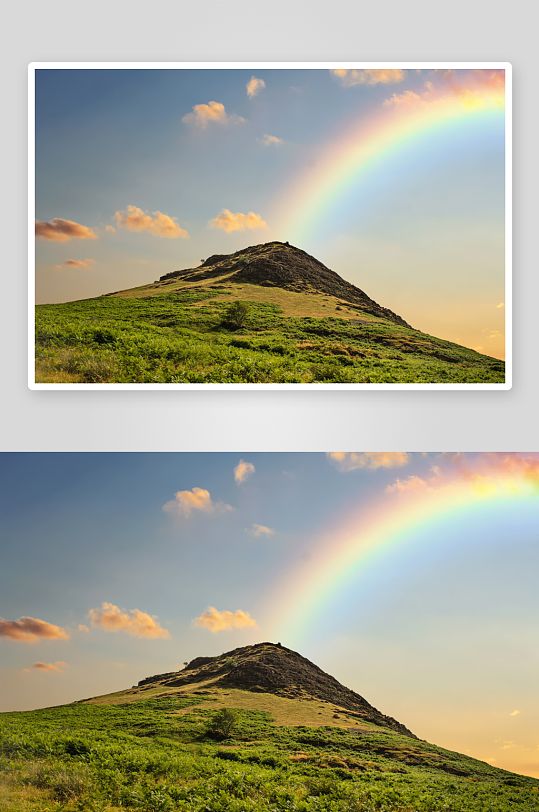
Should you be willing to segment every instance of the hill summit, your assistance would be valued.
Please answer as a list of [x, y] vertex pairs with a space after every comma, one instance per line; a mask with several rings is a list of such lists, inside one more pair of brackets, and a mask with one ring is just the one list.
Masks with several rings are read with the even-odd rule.
[[232, 650], [217, 657], [199, 657], [190, 662], [182, 671], [152, 676], [138, 682], [139, 687], [151, 686], [163, 688], [182, 687], [202, 682], [206, 688], [211, 682], [211, 687], [230, 688], [259, 693], [268, 693], [287, 698], [307, 701], [322, 700], [346, 710], [350, 715], [413, 738], [418, 738], [403, 725], [392, 718], [384, 715], [353, 690], [347, 688], [317, 666], [299, 654], [279, 644], [265, 642]]
[[401, 317], [390, 310], [379, 305], [360, 289], [340, 276], [303, 250], [279, 241], [274, 241], [249, 247], [228, 255], [212, 255], [196, 269], [177, 270], [160, 277], [160, 282], [178, 278], [187, 283], [196, 283], [226, 276], [228, 282], [253, 284], [268, 287], [276, 287], [300, 293], [321, 293], [340, 298], [345, 302], [358, 306], [365, 312], [406, 327], [410, 327]]

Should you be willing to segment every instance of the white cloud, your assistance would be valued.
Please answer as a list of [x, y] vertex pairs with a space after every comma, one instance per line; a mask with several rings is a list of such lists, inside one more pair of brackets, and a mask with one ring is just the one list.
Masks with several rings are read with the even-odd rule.
[[254, 523], [251, 528], [246, 528], [246, 531], [255, 537], [258, 537], [263, 535], [267, 536], [271, 536], [275, 534], [275, 530], [271, 528]]

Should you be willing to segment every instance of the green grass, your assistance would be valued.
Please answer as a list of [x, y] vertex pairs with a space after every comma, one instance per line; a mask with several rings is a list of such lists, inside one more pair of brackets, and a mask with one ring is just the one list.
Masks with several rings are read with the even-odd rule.
[[277, 303], [249, 302], [249, 314], [243, 327], [235, 330], [226, 325], [226, 313], [231, 301], [222, 296], [230, 291], [218, 288], [173, 292], [149, 296], [125, 297], [106, 296], [62, 304], [41, 305], [36, 308], [36, 382], [93, 383], [504, 383], [504, 363], [468, 349], [383, 320], [354, 324], [347, 318], [288, 317]]
[[0, 714], [0, 800], [6, 810], [103, 812], [107, 810], [132, 810], [136, 812], [254, 812], [287, 810], [294, 812], [479, 812], [539, 811], [539, 781], [510, 773], [461, 755], [382, 729], [355, 731], [344, 728], [276, 725], [267, 711], [236, 709], [236, 722], [230, 738], [218, 743], [205, 733], [215, 712], [199, 706], [203, 698], [184, 694], [153, 697], [123, 704], [94, 704], [80, 703], [29, 712]]

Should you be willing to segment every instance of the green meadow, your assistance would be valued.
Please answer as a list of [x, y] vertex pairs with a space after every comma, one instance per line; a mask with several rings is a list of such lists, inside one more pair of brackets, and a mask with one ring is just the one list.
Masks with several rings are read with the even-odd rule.
[[[315, 296], [248, 285], [226, 285], [163, 290], [163, 284], [155, 291], [150, 285], [136, 291], [61, 304], [39, 305], [36, 309], [36, 383], [314, 383], [504, 383], [504, 362], [380, 318], [375, 318], [329, 296], [317, 296], [317, 307], [310, 305]], [[240, 293], [247, 306], [247, 314], [241, 326], [230, 321], [230, 306]]]
[[[500, 770], [481, 762], [364, 722], [351, 724], [345, 713], [316, 700], [282, 700], [277, 716], [259, 707], [261, 696], [241, 691], [157, 693], [143, 690], [40, 710], [0, 714], [1, 759], [0, 806], [6, 812], [96, 812], [128, 810], [135, 812], [356, 812], [532, 812], [539, 809], [539, 781]], [[226, 701], [235, 706], [235, 723], [227, 738], [212, 732], [213, 722]]]

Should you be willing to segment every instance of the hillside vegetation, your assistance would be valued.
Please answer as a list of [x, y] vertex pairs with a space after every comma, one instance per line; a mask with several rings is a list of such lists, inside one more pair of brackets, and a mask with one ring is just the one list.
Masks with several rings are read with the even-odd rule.
[[[269, 243], [224, 256], [212, 257], [198, 268], [174, 272], [149, 285], [82, 301], [36, 306], [36, 383], [504, 383], [504, 362], [414, 330], [398, 315], [380, 305], [303, 251], [278, 243]], [[244, 320], [239, 324], [231, 315], [231, 305], [238, 301], [246, 303]]]
[[[276, 693], [252, 684], [250, 690], [230, 687], [251, 665], [265, 683], [271, 683], [273, 670], [280, 685], [282, 674], [273, 644], [261, 644], [193, 663], [184, 671], [146, 679], [130, 690], [54, 708], [0, 715], [2, 774], [0, 781], [0, 805], [8, 812], [76, 812], [132, 811], [137, 812], [285, 812], [473, 812], [539, 811], [539, 781], [497, 769], [487, 764], [421, 741], [397, 722], [382, 715], [361, 698], [313, 666], [293, 652], [282, 652], [291, 662], [297, 657], [301, 670], [322, 690], [339, 691], [349, 708], [312, 695], [300, 684], [275, 687]], [[379, 725], [364, 718], [371, 713], [379, 714]]]

